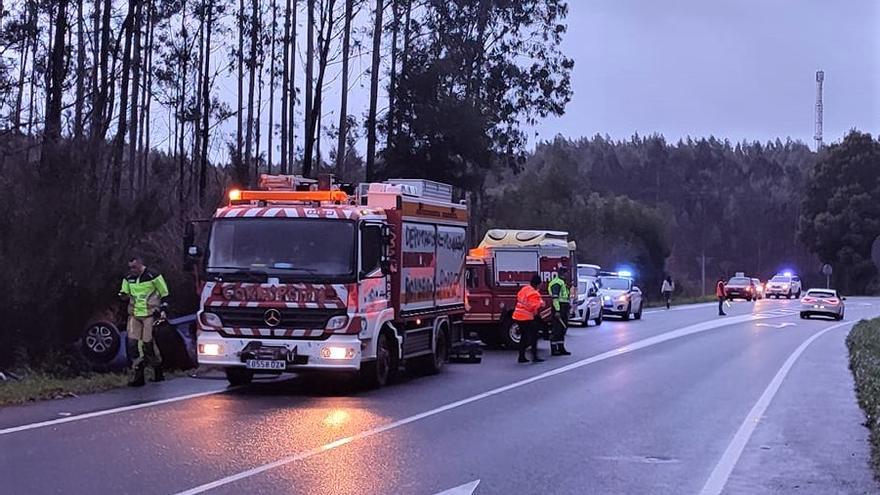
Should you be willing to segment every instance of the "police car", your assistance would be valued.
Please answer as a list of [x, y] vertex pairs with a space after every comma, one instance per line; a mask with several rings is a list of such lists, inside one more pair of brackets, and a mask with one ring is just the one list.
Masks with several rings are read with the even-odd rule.
[[765, 291], [765, 298], [775, 297], [776, 298], [785, 297], [789, 299], [793, 297], [800, 298], [802, 290], [801, 280], [798, 276], [794, 275], [790, 272], [783, 272], [785, 273], [775, 275], [772, 279], [768, 281]]
[[631, 272], [620, 271], [600, 275], [597, 280], [598, 294], [602, 302], [602, 311], [604, 315], [614, 315], [619, 316], [624, 320], [628, 320], [632, 317], [637, 320], [641, 319], [644, 304], [641, 290], [635, 284]]

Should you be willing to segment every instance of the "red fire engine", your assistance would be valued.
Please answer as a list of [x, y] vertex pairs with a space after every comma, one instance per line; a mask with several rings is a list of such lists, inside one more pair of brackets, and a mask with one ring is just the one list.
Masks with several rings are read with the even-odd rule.
[[249, 383], [255, 373], [317, 370], [356, 374], [373, 387], [383, 385], [401, 364], [428, 372], [440, 371], [456, 343], [463, 342], [463, 318], [465, 311], [464, 269], [467, 247], [468, 212], [466, 206], [452, 200], [452, 186], [424, 180], [397, 179], [381, 183], [362, 184], [356, 195], [349, 195], [327, 181], [320, 185], [294, 176], [262, 176], [260, 190], [234, 190], [229, 192], [229, 204], [217, 210], [211, 222], [210, 237], [205, 250], [195, 247], [191, 228], [186, 241], [191, 262], [199, 262], [203, 284], [198, 322], [198, 362], [223, 367], [231, 384]]
[[477, 248], [470, 250], [467, 260], [466, 280], [468, 292], [468, 310], [465, 316], [465, 325], [468, 331], [477, 331], [484, 342], [490, 344], [518, 345], [520, 337], [519, 327], [511, 317], [516, 303], [516, 294], [523, 285], [528, 283], [534, 273], [540, 273], [543, 282], [540, 288], [549, 309], [551, 300], [546, 288], [546, 282], [564, 266], [568, 269], [567, 281], [570, 285], [575, 278], [574, 254], [576, 247], [574, 241], [569, 241], [568, 232], [535, 230], [492, 229], [488, 231]]

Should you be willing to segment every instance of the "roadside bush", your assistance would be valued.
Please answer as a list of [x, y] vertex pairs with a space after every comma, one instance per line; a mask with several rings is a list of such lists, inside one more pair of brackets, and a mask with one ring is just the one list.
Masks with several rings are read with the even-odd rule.
[[872, 448], [872, 465], [876, 476], [880, 481], [880, 318], [871, 320], [862, 321], [855, 325], [848, 336], [846, 341], [850, 356], [850, 368], [853, 373], [859, 405], [865, 413], [866, 419], [865, 425], [870, 429], [870, 440]]
[[178, 159], [159, 153], [151, 154], [148, 174], [141, 187], [129, 188], [129, 171], [123, 168], [120, 192], [116, 198], [111, 192], [111, 167], [100, 161], [94, 169], [75, 146], [68, 143], [62, 146], [63, 162], [47, 170], [39, 167], [33, 144], [21, 138], [21, 142], [0, 142], [0, 149], [10, 150], [0, 160], [0, 231], [0, 285], [4, 290], [0, 312], [0, 368], [27, 368], [55, 375], [78, 372], [82, 365], [72, 357], [61, 359], [71, 353], [69, 347], [94, 315], [122, 307], [116, 296], [130, 254], [140, 253], [147, 263], [163, 273], [170, 286], [173, 315], [194, 311], [197, 300], [191, 276], [183, 272], [181, 239], [186, 220], [209, 216], [220, 200], [227, 181], [225, 170], [209, 167], [208, 191], [203, 207], [199, 206], [192, 174], [187, 170], [183, 183], [177, 181]]

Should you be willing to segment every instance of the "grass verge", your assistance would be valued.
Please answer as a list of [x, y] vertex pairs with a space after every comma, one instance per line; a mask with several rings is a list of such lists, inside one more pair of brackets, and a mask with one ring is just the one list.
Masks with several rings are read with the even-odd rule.
[[129, 378], [127, 374], [115, 373], [90, 373], [72, 377], [59, 377], [44, 373], [27, 373], [21, 380], [13, 380], [0, 382], [0, 406], [12, 405], [41, 400], [63, 398], [94, 393], [125, 386]]
[[869, 320], [864, 320], [855, 325], [850, 332], [846, 341], [850, 359], [850, 369], [853, 373], [858, 401], [866, 417], [865, 426], [869, 427], [872, 456], [872, 465], [876, 479], [880, 480], [880, 318]]

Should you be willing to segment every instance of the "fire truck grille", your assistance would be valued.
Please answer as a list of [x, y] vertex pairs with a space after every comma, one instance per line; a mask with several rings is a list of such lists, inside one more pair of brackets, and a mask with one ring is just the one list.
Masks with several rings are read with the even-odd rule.
[[283, 329], [302, 329], [307, 330], [324, 329], [330, 317], [342, 315], [346, 313], [337, 309], [277, 309], [277, 314], [267, 314], [268, 308], [228, 307], [212, 308], [212, 312], [219, 316], [224, 327], [270, 328]]

